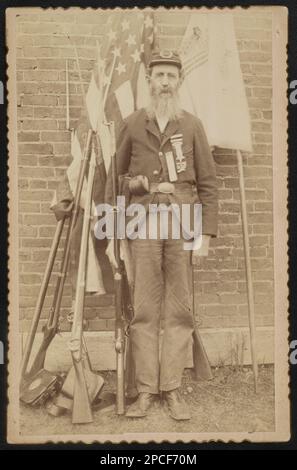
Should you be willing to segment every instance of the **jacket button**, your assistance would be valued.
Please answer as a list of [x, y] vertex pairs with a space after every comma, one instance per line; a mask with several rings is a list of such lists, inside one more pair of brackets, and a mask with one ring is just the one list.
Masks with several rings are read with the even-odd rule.
[[158, 175], [159, 173], [159, 171], [158, 170], [154, 170], [153, 173], [153, 175]]
[[162, 182], [163, 180], [163, 178], [161, 176], [159, 179], [159, 182]]
[[159, 157], [162, 157], [163, 155], [163, 153], [161, 152], [159, 152]]

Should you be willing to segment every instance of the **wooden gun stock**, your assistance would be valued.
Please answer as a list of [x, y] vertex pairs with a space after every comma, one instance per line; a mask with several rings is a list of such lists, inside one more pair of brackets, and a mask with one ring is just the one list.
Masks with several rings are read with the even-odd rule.
[[88, 155], [91, 154], [86, 192], [84, 214], [82, 233], [81, 247], [78, 270], [75, 304], [73, 322], [70, 343], [70, 347], [75, 373], [75, 378], [73, 402], [72, 423], [88, 423], [93, 421], [90, 400], [84, 370], [82, 349], [83, 345], [82, 333], [83, 329], [83, 317], [86, 275], [86, 270], [88, 247], [88, 243], [92, 205], [92, 198], [95, 170], [95, 158], [94, 149], [92, 152], [92, 131], [89, 131], [86, 151]]

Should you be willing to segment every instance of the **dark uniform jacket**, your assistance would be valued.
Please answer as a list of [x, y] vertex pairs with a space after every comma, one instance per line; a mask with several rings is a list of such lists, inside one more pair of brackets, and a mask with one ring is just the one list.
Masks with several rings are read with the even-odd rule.
[[[186, 162], [186, 170], [178, 174], [178, 183], [189, 183], [191, 191], [179, 191], [170, 196], [170, 202], [181, 204], [202, 202], [202, 233], [216, 237], [217, 229], [217, 186], [214, 162], [201, 121], [190, 113], [183, 111], [182, 118], [168, 123], [162, 135], [157, 123], [154, 119], [149, 118], [144, 108], [135, 112], [124, 121], [117, 140], [117, 165], [118, 175], [127, 174], [131, 176], [143, 175], [147, 177], [150, 183], [168, 182], [169, 178], [164, 153], [174, 151], [169, 137], [178, 134], [182, 134], [182, 149]], [[146, 194], [141, 196], [132, 196], [130, 202], [146, 205], [154, 202], [155, 194]], [[110, 172], [107, 179], [105, 199], [107, 203], [112, 204], [112, 180]]]

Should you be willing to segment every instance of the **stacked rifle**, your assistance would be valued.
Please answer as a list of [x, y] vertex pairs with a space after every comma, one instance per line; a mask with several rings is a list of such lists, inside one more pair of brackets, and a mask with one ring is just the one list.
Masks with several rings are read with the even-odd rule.
[[[92, 149], [93, 145], [93, 131], [89, 130], [84, 153], [80, 168], [74, 200], [72, 206], [62, 219], [58, 221], [38, 299], [24, 351], [21, 369], [21, 378], [20, 397], [23, 402], [33, 405], [40, 405], [62, 388], [62, 392], [64, 396], [64, 402], [61, 398], [58, 408], [72, 409], [72, 416], [73, 422], [88, 422], [92, 421], [91, 406], [103, 386], [103, 378], [92, 371], [83, 335], [83, 317], [86, 279], [86, 267], [88, 247], [88, 237], [89, 233], [92, 207], [92, 196], [96, 163], [95, 158], [95, 153]], [[81, 247], [79, 261], [75, 303], [71, 336], [69, 347], [72, 355], [73, 365], [66, 378], [45, 370], [44, 365], [47, 351], [58, 330], [60, 310], [64, 287], [70, 256], [71, 243], [74, 230], [78, 217], [83, 186], [86, 176], [87, 180]], [[47, 322], [43, 328], [43, 339], [28, 371], [28, 366], [48, 286], [55, 260], [65, 221], [69, 216], [69, 221], [66, 235], [60, 272], [58, 274], [54, 295]]]

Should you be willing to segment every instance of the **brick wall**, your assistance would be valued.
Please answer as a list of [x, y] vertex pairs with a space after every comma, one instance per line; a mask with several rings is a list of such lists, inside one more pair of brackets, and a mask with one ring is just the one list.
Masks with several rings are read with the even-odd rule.
[[[22, 328], [26, 330], [33, 312], [55, 227], [55, 220], [49, 209], [54, 190], [60, 177], [71, 160], [70, 153], [70, 135], [65, 129], [65, 58], [70, 59], [70, 99], [72, 126], [79, 116], [82, 103], [81, 91], [74, 59], [74, 49], [67, 36], [77, 45], [84, 82], [88, 84], [96, 55], [96, 40], [102, 39], [106, 26], [106, 14], [96, 11], [73, 9], [69, 11], [41, 12], [23, 14], [18, 17], [17, 56], [19, 199], [19, 232], [20, 309], [22, 320]], [[251, 116], [253, 137], [253, 153], [244, 156], [244, 167], [256, 310], [256, 325], [273, 325], [273, 240], [272, 217], [272, 64], [271, 41], [271, 11], [266, 8], [235, 11], [235, 26], [241, 64]], [[246, 291], [236, 156], [234, 152], [221, 149], [215, 153], [219, 186], [219, 237], [213, 241], [209, 257], [202, 261], [195, 274], [197, 313], [202, 327], [244, 326], [248, 324]], [[184, 33], [189, 15], [187, 11], [179, 12], [157, 11], [156, 16], [161, 47], [177, 47]], [[99, 298], [87, 298], [87, 315], [90, 330], [113, 329], [113, 300], [111, 296], [103, 296]], [[71, 288], [66, 284], [62, 312], [69, 310], [71, 299]], [[47, 315], [52, 299], [54, 284], [54, 277], [50, 285], [43, 316]], [[68, 329], [68, 322], [62, 322], [62, 329]]]

